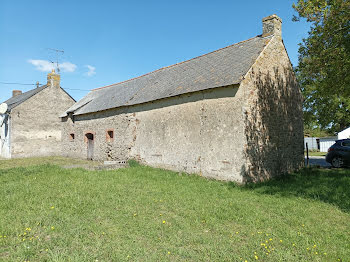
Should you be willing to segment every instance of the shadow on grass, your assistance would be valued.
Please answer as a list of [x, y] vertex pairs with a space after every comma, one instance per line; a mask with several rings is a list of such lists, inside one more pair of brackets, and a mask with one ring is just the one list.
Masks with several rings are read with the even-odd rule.
[[286, 175], [261, 183], [250, 183], [242, 187], [243, 190], [250, 190], [261, 194], [280, 195], [286, 197], [299, 197], [321, 201], [335, 205], [345, 212], [350, 213], [350, 169], [331, 169], [309, 168], [305, 168], [293, 174]]

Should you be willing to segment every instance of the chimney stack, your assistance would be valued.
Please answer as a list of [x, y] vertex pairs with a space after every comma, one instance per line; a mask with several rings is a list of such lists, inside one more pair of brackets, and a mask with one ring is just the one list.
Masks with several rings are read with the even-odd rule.
[[22, 91], [20, 90], [13, 90], [12, 93], [12, 97], [14, 97], [22, 94]]
[[54, 69], [52, 69], [52, 72], [47, 75], [47, 85], [53, 87], [58, 87], [59, 89], [60, 85], [60, 75], [56, 73]]
[[276, 36], [280, 38], [282, 37], [282, 19], [276, 15], [274, 14], [272, 15], [271, 15], [262, 19], [263, 27], [263, 32], [262, 37], [264, 37], [272, 35]]

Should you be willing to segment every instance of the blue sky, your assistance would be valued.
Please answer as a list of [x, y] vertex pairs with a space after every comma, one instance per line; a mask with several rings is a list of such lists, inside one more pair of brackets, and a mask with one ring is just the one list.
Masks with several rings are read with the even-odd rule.
[[[77, 100], [83, 97], [91, 89], [119, 82], [173, 64], [186, 60], [255, 36], [262, 33], [261, 18], [275, 13], [283, 19], [282, 30], [283, 38], [293, 65], [297, 65], [298, 45], [302, 38], [307, 36], [309, 25], [305, 22], [292, 22], [293, 11], [291, 0], [252, 1], [226, 1], [222, 0], [202, 1], [191, 0], [163, 1], [150, 0], [146, 1], [78, 0], [43, 1], [35, 0], [0, 0], [0, 82], [33, 83], [37, 81], [45, 83], [51, 60], [56, 60], [56, 54], [46, 48], [64, 49], [64, 54], [59, 56], [61, 67], [61, 85]], [[0, 101], [8, 100], [14, 88], [26, 91], [31, 89], [35, 86], [23, 85], [6, 85], [0, 83]]]

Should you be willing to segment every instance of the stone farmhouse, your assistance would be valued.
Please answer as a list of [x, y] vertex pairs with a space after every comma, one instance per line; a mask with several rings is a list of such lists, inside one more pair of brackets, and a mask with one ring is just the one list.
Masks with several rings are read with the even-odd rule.
[[60, 113], [74, 104], [75, 100], [60, 87], [60, 76], [53, 71], [47, 75], [47, 84], [38, 87], [24, 93], [18, 90], [13, 90], [13, 96], [2, 104], [2, 108], [6, 108], [4, 112], [0, 114], [0, 157], [9, 158], [43, 156], [61, 155], [61, 140], [62, 124], [59, 117]]
[[93, 90], [62, 114], [63, 130], [62, 142], [64, 156], [100, 160], [111, 160], [123, 162], [129, 159], [135, 159], [145, 164], [157, 167], [199, 174], [206, 177], [241, 182], [264, 180], [277, 175], [297, 169], [303, 165], [303, 140], [302, 97], [293, 72], [292, 66], [283, 43], [281, 31], [282, 20], [277, 16], [273, 15], [262, 19], [263, 33], [255, 37], [175, 65], [169, 66], [123, 82]]

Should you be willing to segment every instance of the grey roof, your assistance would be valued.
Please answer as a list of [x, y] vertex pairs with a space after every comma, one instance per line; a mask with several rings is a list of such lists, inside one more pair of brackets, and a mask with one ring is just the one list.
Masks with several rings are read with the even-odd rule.
[[272, 36], [265, 37], [258, 36], [247, 40], [183, 62], [151, 72], [142, 76], [119, 83], [93, 90], [82, 99], [67, 110], [67, 114], [72, 112], [76, 115], [78, 115], [105, 110], [113, 108], [138, 104], [187, 93], [193, 92], [240, 83], [243, 77], [248, 71], [268, 42]]
[[47, 85], [42, 85], [44, 86], [41, 86], [23, 93], [14, 97], [12, 97], [4, 102], [5, 103], [8, 105], [8, 111], [10, 111], [17, 106], [27, 100], [31, 97], [43, 90], [43, 89], [47, 87]]

